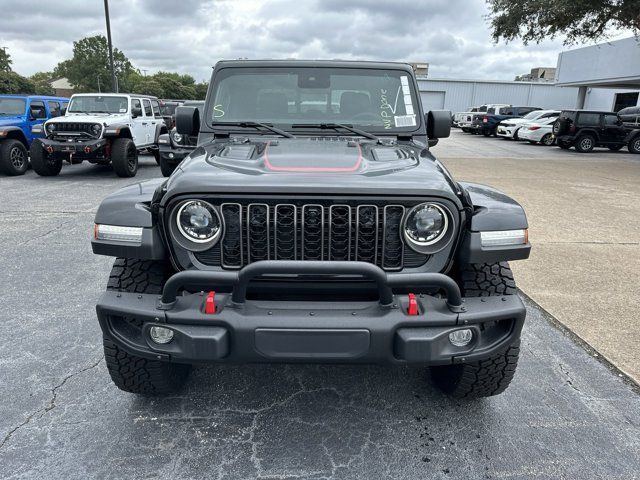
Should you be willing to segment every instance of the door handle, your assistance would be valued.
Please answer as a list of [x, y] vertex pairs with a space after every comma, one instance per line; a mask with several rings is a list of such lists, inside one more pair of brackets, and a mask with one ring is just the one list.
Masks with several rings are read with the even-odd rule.
[[142, 125], [147, 125], [147, 122], [142, 122]]

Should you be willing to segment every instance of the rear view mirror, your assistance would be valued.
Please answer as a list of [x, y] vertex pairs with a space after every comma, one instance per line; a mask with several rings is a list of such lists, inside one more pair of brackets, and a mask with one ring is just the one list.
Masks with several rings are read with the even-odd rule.
[[427, 128], [427, 135], [429, 140], [444, 138], [450, 137], [451, 123], [451, 112], [447, 110], [431, 110], [425, 114], [425, 121]]
[[175, 121], [176, 129], [179, 134], [190, 136], [196, 136], [199, 134], [200, 126], [200, 119], [198, 109], [197, 107], [180, 106], [176, 108]]

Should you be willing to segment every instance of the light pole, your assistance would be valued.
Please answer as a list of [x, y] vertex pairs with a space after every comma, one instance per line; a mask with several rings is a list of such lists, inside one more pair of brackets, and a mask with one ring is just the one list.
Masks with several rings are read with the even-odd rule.
[[112, 88], [114, 92], [118, 93], [118, 87], [115, 73], [113, 55], [112, 42], [110, 24], [109, 9], [108, 4], [108, 0], [104, 0], [105, 14], [106, 20], [107, 36], [109, 55], [110, 66], [112, 79]]

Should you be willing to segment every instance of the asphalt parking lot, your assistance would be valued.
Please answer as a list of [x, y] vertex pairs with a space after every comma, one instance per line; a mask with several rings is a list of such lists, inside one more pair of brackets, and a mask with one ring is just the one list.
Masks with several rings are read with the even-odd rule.
[[[0, 475], [4, 478], [262, 478], [266, 479], [377, 478], [451, 478], [470, 479], [503, 478], [640, 479], [640, 399], [638, 389], [556, 325], [541, 308], [529, 300], [519, 371], [509, 390], [497, 397], [471, 403], [450, 400], [431, 387], [422, 369], [377, 367], [252, 365], [197, 368], [181, 395], [160, 399], [145, 399], [121, 392], [112, 385], [105, 368], [94, 304], [105, 286], [112, 259], [92, 256], [89, 240], [95, 208], [106, 194], [132, 181], [116, 178], [109, 168], [83, 165], [65, 169], [58, 178], [39, 178], [32, 172], [21, 178], [0, 177], [0, 273], [4, 300], [0, 315], [0, 401], [4, 409], [0, 421]], [[434, 150], [456, 171], [498, 178], [517, 199], [537, 212], [529, 217], [539, 223], [543, 218], [534, 199], [525, 198], [527, 180], [517, 184], [518, 172], [532, 167], [518, 164], [513, 150], [531, 146], [455, 134]], [[536, 267], [527, 270], [525, 261], [516, 273], [522, 273], [521, 288], [532, 297]], [[555, 162], [556, 149], [530, 148], [529, 162]], [[160, 175], [159, 169], [150, 157], [143, 159], [136, 181]], [[495, 167], [488, 174], [482, 152], [492, 152]], [[574, 314], [588, 318], [588, 307]]]

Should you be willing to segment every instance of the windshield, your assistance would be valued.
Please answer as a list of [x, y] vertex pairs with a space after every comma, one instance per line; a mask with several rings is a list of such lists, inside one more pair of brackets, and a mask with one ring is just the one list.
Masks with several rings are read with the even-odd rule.
[[367, 131], [393, 134], [415, 130], [420, 121], [417, 115], [420, 111], [412, 78], [405, 71], [368, 69], [287, 67], [283, 68], [223, 68], [216, 75], [213, 91], [214, 102], [206, 116], [214, 125], [242, 122], [262, 122], [287, 130], [295, 126], [309, 125], [311, 129], [321, 124], [336, 123], [346, 124]]
[[170, 104], [165, 104], [161, 105], [161, 114], [165, 116], [170, 116], [175, 115], [176, 109], [179, 105], [180, 104], [174, 103]]
[[26, 108], [26, 103], [24, 99], [12, 98], [0, 98], [0, 115], [9, 116], [24, 115]]
[[67, 111], [71, 113], [126, 113], [128, 110], [128, 104], [127, 97], [105, 96], [86, 96], [74, 96], [71, 100]]

